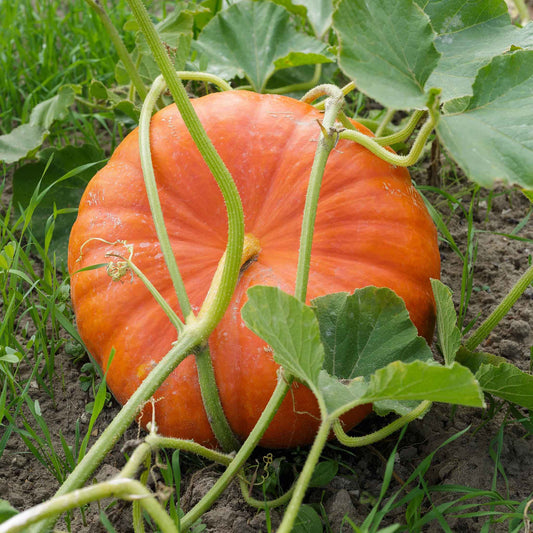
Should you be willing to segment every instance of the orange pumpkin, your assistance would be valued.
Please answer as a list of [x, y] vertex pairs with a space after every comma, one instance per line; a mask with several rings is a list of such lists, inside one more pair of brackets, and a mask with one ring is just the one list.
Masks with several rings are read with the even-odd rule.
[[[319, 136], [317, 121], [322, 115], [311, 106], [286, 97], [232, 90], [193, 100], [195, 110], [215, 146], [233, 176], [243, 201], [246, 231], [258, 239], [262, 251], [240, 277], [231, 305], [209, 340], [221, 401], [232, 430], [242, 440], [249, 434], [275, 387], [277, 366], [267, 345], [245, 327], [239, 313], [250, 285], [274, 285], [293, 294], [303, 210], [308, 180]], [[103, 269], [75, 272], [86, 266], [102, 263], [106, 252], [118, 250], [94, 237], [112, 242], [121, 239], [134, 246], [134, 261], [175, 310], [178, 305], [153, 226], [140, 166], [138, 133], [135, 129], [119, 146], [106, 166], [91, 180], [83, 196], [68, 246], [72, 296], [79, 332], [93, 357], [103, 369], [113, 348], [115, 353], [106, 382], [118, 401], [124, 403], [176, 339], [177, 332], [139, 279], [130, 275], [114, 282]], [[429, 278], [439, 278], [440, 262], [435, 227], [406, 170], [388, 164], [353, 142], [340, 141], [329, 157], [322, 185], [313, 242], [308, 298], [370, 285], [389, 287], [402, 297], [420, 334], [430, 341], [434, 332], [435, 308]], [[194, 311], [199, 309], [227, 242], [226, 212], [221, 193], [185, 127], [174, 104], [155, 114], [151, 126], [152, 156], [161, 203], [171, 242]], [[187, 357], [157, 390], [156, 419], [160, 432], [212, 446], [217, 445], [202, 404], [194, 357]], [[260, 443], [268, 447], [288, 447], [312, 442], [318, 426], [317, 401], [305, 386], [295, 383]], [[369, 405], [350, 411], [345, 424], [352, 427], [370, 411]], [[150, 421], [150, 413], [144, 412], [144, 422]]]

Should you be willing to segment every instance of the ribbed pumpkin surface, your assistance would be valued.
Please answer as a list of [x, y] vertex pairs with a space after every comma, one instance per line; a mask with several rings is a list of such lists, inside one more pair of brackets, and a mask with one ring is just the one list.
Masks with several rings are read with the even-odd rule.
[[[238, 91], [209, 95], [192, 102], [208, 134], [235, 179], [244, 207], [246, 231], [259, 239], [261, 250], [255, 262], [243, 272], [233, 299], [223, 319], [209, 340], [222, 403], [233, 431], [243, 440], [250, 432], [275, 387], [277, 366], [268, 347], [245, 327], [239, 315], [249, 287], [256, 284], [274, 285], [292, 293], [294, 289], [300, 230], [307, 186], [319, 134], [320, 113], [310, 106], [286, 97]], [[79, 268], [103, 262], [106, 251], [125, 251], [90, 238], [125, 241], [134, 246], [134, 261], [176, 310], [177, 300], [158, 244], [143, 183], [136, 129], [121, 143], [106, 166], [92, 179], [81, 201], [78, 218], [72, 230], [69, 247], [72, 296], [79, 332], [95, 360], [105, 369], [112, 348], [116, 352], [107, 377], [108, 386], [120, 402], [125, 402], [152, 368], [171, 347], [177, 336], [174, 328], [139, 280], [126, 275], [121, 281], [112, 281], [103, 268], [76, 273]], [[420, 334], [431, 340], [436, 313], [429, 280], [439, 277], [440, 264], [436, 231], [420, 196], [412, 185], [407, 171], [387, 164], [357, 144], [340, 141], [329, 157], [323, 181], [315, 226], [308, 298], [370, 285], [389, 287], [402, 297]], [[152, 118], [151, 145], [159, 193], [173, 249], [193, 307], [199, 309], [227, 242], [226, 212], [222, 196], [174, 106], [168, 106]], [[216, 445], [202, 404], [193, 357], [188, 357], [169, 377], [157, 392], [156, 417], [160, 433]], [[311, 442], [318, 426], [316, 402], [304, 385], [294, 385], [260, 444], [275, 447], [295, 446]], [[353, 426], [370, 411], [366, 406], [353, 411], [347, 418], [347, 426]], [[145, 409], [144, 422], [150, 419], [149, 407]], [[77, 262], [83, 244], [82, 261]]]

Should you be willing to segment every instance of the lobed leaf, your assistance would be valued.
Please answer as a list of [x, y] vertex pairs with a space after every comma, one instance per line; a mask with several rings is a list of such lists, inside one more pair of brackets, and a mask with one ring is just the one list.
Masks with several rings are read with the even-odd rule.
[[333, 16], [333, 25], [339, 36], [339, 64], [344, 73], [356, 82], [357, 88], [385, 106], [395, 109], [425, 108], [427, 99], [426, 90], [426, 83], [437, 63], [440, 55], [433, 43], [435, 36], [428, 16], [411, 0], [341, 0]]
[[418, 360], [408, 363], [396, 361], [376, 371], [367, 382], [360, 378], [348, 383], [343, 383], [324, 372], [320, 374], [319, 388], [324, 397], [325, 403], [329, 413], [339, 414], [357, 405], [387, 400], [405, 401], [424, 400], [479, 407], [483, 406], [483, 396], [478, 383], [469, 369], [455, 362], [450, 366], [442, 366], [434, 362], [422, 361]]
[[8, 134], [0, 136], [0, 160], [7, 164], [13, 163], [31, 155], [42, 145], [53, 123], [64, 118], [74, 101], [77, 88], [71, 85], [66, 85], [59, 88], [57, 95], [38, 104], [33, 109], [30, 115], [30, 119], [28, 124], [24, 124], [14, 129]]
[[501, 363], [497, 366], [485, 363], [480, 366], [475, 375], [484, 391], [498, 397], [524, 407], [533, 411], [533, 375], [522, 371], [512, 364], [508, 363]]
[[479, 69], [489, 63], [494, 57], [509, 51], [513, 46], [525, 48], [533, 46], [533, 23], [523, 28], [519, 28], [511, 23], [507, 6], [502, 0], [448, 0], [444, 2], [440, 0], [416, 0], [430, 17], [432, 26], [436, 33], [435, 46], [441, 56], [435, 69], [427, 82], [429, 86], [442, 88], [441, 98], [444, 101], [472, 94], [472, 85]]
[[294, 0], [293, 4], [297, 6], [304, 6], [306, 14], [315, 34], [318, 38], [322, 38], [331, 26], [332, 22], [333, 6], [333, 0]]
[[225, 79], [231, 79], [236, 77], [247, 78], [255, 92], [263, 92], [268, 80], [277, 69], [308, 64], [325, 63], [332, 61], [325, 44], [311, 36], [298, 32], [291, 23], [289, 12], [282, 7], [270, 2], [255, 2], [251, 0], [243, 0], [218, 13], [205, 27], [194, 45], [195, 50], [202, 56], [207, 58], [207, 70]]
[[440, 139], [450, 154], [463, 169], [469, 178], [483, 186], [493, 186], [497, 181], [510, 185], [516, 184], [526, 189], [533, 189], [533, 137], [531, 127], [533, 120], [533, 50], [518, 50], [508, 54], [496, 57], [478, 72], [473, 88], [473, 94], [467, 106], [461, 113], [442, 115], [437, 128]]
[[320, 326], [321, 339], [325, 349], [324, 369], [331, 375], [347, 379], [352, 379], [358, 376], [368, 376], [377, 370], [396, 360], [407, 362], [417, 359], [432, 360], [432, 354], [425, 340], [418, 336], [416, 328], [412, 323], [404, 302], [391, 290], [386, 288], [367, 287], [356, 290], [351, 296], [347, 293], [336, 293], [312, 300]]
[[306, 383], [311, 389], [316, 391], [316, 385], [324, 357], [324, 350], [321, 343], [318, 322], [312, 309], [290, 295], [275, 287], [255, 286], [248, 290], [248, 299], [240, 312], [247, 327], [268, 343], [274, 352], [274, 359], [298, 379]]

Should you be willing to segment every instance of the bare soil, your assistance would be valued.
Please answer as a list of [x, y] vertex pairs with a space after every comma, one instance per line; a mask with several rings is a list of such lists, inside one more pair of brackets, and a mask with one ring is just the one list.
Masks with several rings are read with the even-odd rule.
[[[436, 405], [422, 420], [411, 423], [399, 446], [395, 461], [395, 475], [389, 493], [397, 491], [421, 461], [450, 437], [467, 428], [464, 434], [437, 452], [425, 476], [427, 485], [453, 484], [489, 490], [492, 486], [505, 498], [524, 501], [533, 496], [533, 439], [524, 426], [509, 415], [507, 407], [489, 403], [487, 411]], [[475, 221], [477, 248], [472, 295], [466, 320], [483, 319], [526, 269], [533, 253], [533, 225], [529, 221], [518, 234], [521, 240], [509, 236], [531, 210], [529, 202], [517, 191], [501, 191], [490, 193], [485, 191], [477, 203]], [[331, 532], [352, 531], [346, 521], [346, 516], [357, 525], [364, 520], [379, 494], [386, 461], [398, 440], [395, 435], [373, 447], [351, 450], [335, 444], [328, 445], [324, 455], [339, 461], [338, 475], [325, 487], [310, 490], [306, 499], [322, 510]], [[60, 435], [70, 444], [74, 443], [77, 422], [83, 435], [90, 419], [85, 407], [92, 398], [80, 388], [80, 368], [84, 361], [76, 362], [62, 350], [56, 358], [53, 399], [35, 383], [31, 384], [30, 397], [38, 401], [56, 449], [61, 456]], [[21, 510], [51, 498], [60, 482], [30, 453], [17, 431], [9, 435], [5, 451], [0, 460], [0, 497]], [[530, 287], [481, 348], [507, 358], [524, 370], [529, 370], [533, 336], [533, 288]], [[219, 501], [202, 519], [206, 531], [219, 533], [267, 531], [265, 514], [246, 506], [236, 484], [230, 487]], [[184, 478], [181, 489], [181, 502], [185, 510], [191, 506], [212, 486], [221, 470], [216, 467], [203, 466], [184, 457]], [[442, 281], [453, 289], [455, 302], [459, 305], [463, 263], [447, 244], [442, 242]], [[461, 250], [466, 248], [467, 222], [461, 209], [452, 210], [435, 194], [431, 199], [444, 215], [454, 238]], [[96, 479], [103, 479], [116, 473], [125, 461], [119, 445], [138, 436], [139, 429], [133, 426], [96, 474]], [[95, 504], [82, 515], [76, 512], [70, 530], [80, 532], [106, 531], [98, 516], [99, 508]], [[110, 506], [107, 511], [119, 533], [132, 531], [129, 503]], [[457, 532], [479, 532], [486, 518], [446, 517], [451, 530]], [[93, 441], [120, 408], [112, 400], [91, 432]], [[371, 416], [354, 430], [355, 434], [367, 433], [383, 425], [383, 419]], [[405, 523], [405, 507], [392, 513], [387, 523]], [[294, 452], [275, 453], [276, 457], [305, 458], [305, 449]], [[442, 531], [441, 525], [433, 521], [424, 531]], [[507, 523], [493, 525], [491, 531], [509, 531]], [[272, 511], [273, 530], [279, 521], [279, 512]], [[261, 450], [256, 454], [259, 461], [269, 450]], [[469, 197], [465, 197], [463, 206], [468, 209]], [[442, 493], [436, 501], [445, 500], [447, 495]], [[496, 456], [501, 469], [496, 469]], [[22, 416], [18, 424], [22, 432]], [[525, 420], [529, 415], [522, 411]]]

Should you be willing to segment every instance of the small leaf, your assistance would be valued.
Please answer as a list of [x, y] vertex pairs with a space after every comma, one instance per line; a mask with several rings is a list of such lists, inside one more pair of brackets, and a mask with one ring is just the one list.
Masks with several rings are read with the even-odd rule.
[[325, 460], [327, 461], [322, 461], [317, 464], [313, 472], [309, 485], [311, 487], [322, 487], [326, 485], [331, 482], [333, 478], [337, 475], [338, 469], [338, 462], [333, 460]]
[[320, 332], [326, 355], [324, 367], [330, 374], [341, 378], [352, 379], [358, 376], [367, 376], [395, 360], [410, 361], [417, 359], [432, 360], [432, 354], [425, 340], [418, 336], [417, 330], [411, 321], [404, 302], [392, 290], [385, 288], [368, 287], [356, 290], [351, 296], [346, 293], [332, 294], [313, 300], [320, 326]]
[[8, 519], [17, 514], [18, 514], [18, 512], [7, 500], [1, 499], [0, 500], [0, 523], [6, 522]]
[[431, 283], [437, 307], [437, 327], [439, 343], [447, 366], [455, 361], [455, 355], [460, 346], [461, 340], [461, 333], [457, 325], [457, 317], [453, 303], [451, 290], [439, 280], [432, 279]]
[[89, 92], [90, 96], [98, 100], [104, 100], [109, 102], [111, 109], [119, 111], [128, 117], [135, 124], [138, 122], [140, 114], [140, 108], [134, 104], [131, 100], [129, 100], [109, 89], [101, 82], [93, 79], [89, 87]]
[[273, 351], [275, 361], [286, 369], [297, 378], [307, 384], [312, 390], [316, 390], [316, 384], [324, 357], [324, 350], [321, 343], [318, 322], [312, 309], [290, 295], [275, 287], [255, 286], [248, 290], [248, 300], [242, 308], [241, 313], [243, 320], [250, 329], [269, 344]]
[[487, 64], [495, 57], [511, 50], [514, 45], [525, 48], [533, 46], [533, 23], [521, 29], [511, 23], [506, 4], [500, 0], [448, 0], [444, 2], [439, 0], [425, 0], [422, 6], [431, 19], [432, 26], [437, 34], [434, 44], [442, 56], [428, 81], [428, 85], [441, 88], [443, 101], [472, 94], [472, 85], [479, 69]]
[[6, 270], [11, 267], [16, 250], [18, 246], [17, 241], [10, 241], [5, 244], [0, 253], [0, 268]]
[[473, 352], [467, 349], [463, 346], [461, 346], [456, 354], [456, 361], [470, 369], [474, 374], [478, 371], [482, 364], [488, 364], [496, 366], [502, 363], [506, 363], [508, 359], [488, 353], [482, 352]]
[[299, 508], [298, 513], [290, 533], [323, 533], [322, 521], [316, 511], [309, 504], [304, 504]]
[[218, 13], [205, 27], [194, 45], [196, 51], [208, 59], [207, 70], [227, 80], [237, 77], [246, 77], [256, 92], [262, 92], [265, 88], [268, 80], [276, 69], [299, 65], [332, 62], [324, 43], [308, 35], [298, 32], [291, 22], [289, 12], [282, 7], [270, 2], [255, 2], [251, 0], [243, 0]]
[[498, 397], [524, 407], [533, 411], [533, 375], [527, 373], [522, 371], [512, 364], [508, 363], [501, 363], [497, 366], [490, 364], [482, 364], [476, 373], [476, 377], [484, 391]]
[[68, 85], [60, 87], [58, 94], [51, 98], [38, 104], [32, 111], [30, 115], [30, 120], [28, 124], [24, 124], [14, 129], [8, 134], [0, 136], [0, 160], [8, 164], [16, 162], [25, 157], [30, 155], [41, 146], [45, 139], [53, 122], [63, 119], [74, 101], [75, 95], [75, 90], [74, 86]]
[[339, 36], [339, 64], [344, 73], [354, 81], [360, 90], [386, 107], [398, 109], [425, 108], [427, 99], [425, 88], [428, 79], [437, 64], [440, 55], [433, 44], [435, 36], [428, 17], [412, 0], [341, 0], [333, 16], [333, 25]]
[[533, 189], [531, 190], [522, 190], [522, 192], [526, 197], [533, 205]]
[[533, 122], [533, 51], [520, 50], [493, 59], [490, 64], [480, 70], [473, 87], [473, 95], [466, 109], [461, 113], [441, 116], [437, 129], [439, 136], [447, 150], [463, 169], [469, 178], [483, 186], [490, 187], [499, 181], [509, 185], [516, 184], [526, 189], [533, 189], [533, 136], [531, 126]]

